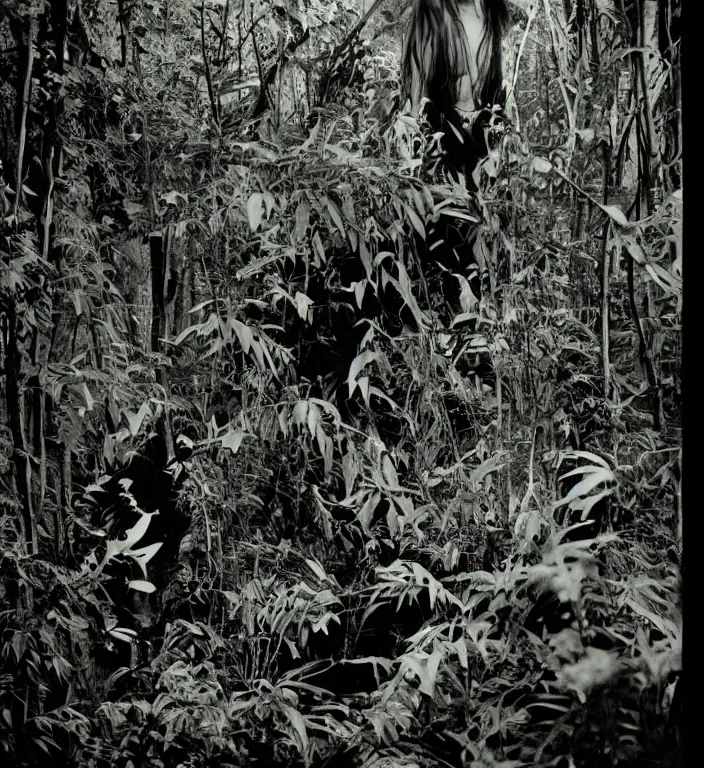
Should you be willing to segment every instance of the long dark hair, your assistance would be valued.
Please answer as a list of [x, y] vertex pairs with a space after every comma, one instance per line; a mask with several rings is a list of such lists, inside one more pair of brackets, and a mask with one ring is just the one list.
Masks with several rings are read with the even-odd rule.
[[[415, 0], [403, 48], [401, 73], [403, 101], [410, 100], [413, 110], [417, 110], [422, 97], [428, 98], [440, 112], [448, 112], [459, 100], [460, 77], [470, 74], [470, 50], [460, 17], [458, 0]], [[506, 0], [481, 0], [485, 19], [485, 32], [477, 53], [478, 79], [473, 85], [476, 107], [492, 106], [502, 101], [501, 41], [508, 23], [508, 9]]]

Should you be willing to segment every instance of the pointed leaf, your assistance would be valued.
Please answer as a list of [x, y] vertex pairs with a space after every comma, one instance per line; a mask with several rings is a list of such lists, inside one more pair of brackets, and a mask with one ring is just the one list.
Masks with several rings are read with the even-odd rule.
[[328, 211], [334, 223], [344, 238], [348, 236], [347, 235], [341, 213], [337, 205], [327, 197], [324, 198]]
[[434, 680], [432, 684], [428, 675], [427, 660], [414, 657], [405, 657], [404, 662], [411, 671], [415, 673], [419, 680], [419, 690], [423, 693], [432, 697], [434, 690]]
[[316, 561], [307, 557], [305, 561], [320, 581], [327, 581], [328, 579], [327, 575], [321, 565]]
[[264, 195], [261, 193], [254, 193], [249, 198], [247, 204], [247, 212], [249, 224], [252, 231], [256, 232], [261, 224], [264, 211]]
[[132, 436], [137, 436], [145, 418], [150, 412], [149, 403], [145, 401], [141, 406], [138, 412], [135, 414], [130, 411], [124, 411], [128, 421], [129, 430]]
[[349, 389], [349, 397], [352, 397], [357, 384], [357, 377], [364, 367], [373, 361], [378, 359], [378, 353], [373, 351], [365, 350], [353, 360], [350, 366], [349, 373], [347, 381]]
[[227, 448], [236, 454], [242, 442], [244, 435], [242, 428], [238, 427], [233, 430], [230, 426], [228, 430], [221, 439], [222, 448]]
[[152, 559], [162, 546], [164, 542], [157, 542], [138, 549], [133, 549], [129, 552], [129, 556], [135, 560], [140, 567], [145, 577], [147, 576], [146, 567], [147, 563]]
[[311, 322], [311, 317], [310, 308], [313, 304], [313, 300], [303, 293], [297, 291], [294, 296], [295, 305], [299, 316], [301, 319], [309, 323]]
[[367, 285], [367, 279], [356, 282], [354, 285], [356, 290], [354, 290], [357, 307], [361, 310], [364, 297]]
[[601, 484], [609, 482], [614, 479], [613, 473], [609, 470], [599, 469], [590, 473], [581, 481], [574, 486], [569, 492], [565, 498], [555, 503], [555, 508], [571, 503], [576, 499], [587, 494]]
[[415, 210], [413, 210], [410, 206], [406, 205], [405, 207], [406, 213], [415, 231], [419, 234], [421, 238], [425, 240], [426, 237], [424, 224], [419, 216]]
[[549, 173], [552, 169], [552, 163], [545, 158], [537, 156], [533, 158], [532, 167], [533, 172], [543, 174]]
[[294, 406], [292, 413], [294, 423], [300, 427], [301, 427], [306, 423], [308, 414], [309, 404], [308, 400], [298, 400]]
[[607, 215], [613, 221], [620, 226], [625, 228], [630, 226], [629, 222], [622, 210], [618, 206], [612, 205], [605, 205], [599, 204], [599, 206]]
[[306, 754], [308, 747], [308, 737], [304, 720], [302, 716], [297, 710], [290, 706], [282, 704], [282, 710], [293, 727], [297, 738], [299, 752], [303, 755]]
[[254, 341], [254, 337], [252, 329], [243, 323], [233, 318], [230, 320], [230, 324], [236, 335], [240, 343], [243, 353], [248, 355]]
[[113, 637], [123, 642], [131, 643], [137, 637], [137, 633], [133, 630], [125, 628], [117, 627], [114, 629], [108, 630], [109, 634]]
[[356, 518], [360, 523], [364, 532], [368, 535], [371, 535], [370, 526], [374, 512], [380, 501], [380, 495], [376, 493], [367, 498], [364, 504], [358, 513]]
[[159, 513], [147, 513], [141, 512], [140, 517], [136, 524], [130, 529], [127, 531], [127, 535], [124, 543], [127, 545], [126, 549], [130, 548], [141, 540], [149, 527], [153, 515]]

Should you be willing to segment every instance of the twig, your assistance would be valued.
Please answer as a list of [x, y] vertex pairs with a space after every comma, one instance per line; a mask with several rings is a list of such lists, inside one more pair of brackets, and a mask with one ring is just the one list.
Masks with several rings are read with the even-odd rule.
[[[610, 255], [607, 244], [608, 229], [610, 225], [608, 217], [603, 226], [601, 249], [602, 261], [601, 290], [601, 320], [602, 360], [604, 397], [607, 401], [610, 395], [611, 385], [609, 349], [610, 334], [610, 294], [609, 289]], [[608, 203], [608, 188], [610, 173], [609, 165], [610, 157], [610, 149], [605, 142], [603, 148], [604, 167], [603, 184], [603, 202], [605, 207]]]
[[531, 443], [530, 456], [529, 460], [528, 481], [526, 491], [520, 503], [520, 513], [527, 513], [529, 502], [531, 498], [539, 505], [539, 501], [534, 490], [535, 486], [534, 471], [535, 451], [538, 426], [534, 426]]
[[218, 46], [218, 51], [216, 59], [220, 62], [224, 53], [224, 51], [226, 36], [225, 31], [227, 27], [227, 24], [230, 11], [230, 0], [226, 0], [222, 18], [222, 26], [223, 34], [220, 35], [220, 40]]

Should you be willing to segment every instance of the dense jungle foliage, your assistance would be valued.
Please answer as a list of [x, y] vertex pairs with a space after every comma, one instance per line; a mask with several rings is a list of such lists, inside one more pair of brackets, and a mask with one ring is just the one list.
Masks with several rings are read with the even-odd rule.
[[[437, 142], [399, 104], [399, 56], [408, 0], [3, 0], [0, 21], [0, 394], [0, 760], [4, 765], [168, 768], [213, 766], [540, 767], [676, 766], [681, 762], [681, 235], [680, 0], [514, 0], [505, 48], [509, 124], [499, 147], [475, 170], [476, 191], [431, 172]], [[469, 235], [481, 289], [423, 262], [415, 245], [441, 220]], [[462, 311], [447, 300], [452, 283]]]

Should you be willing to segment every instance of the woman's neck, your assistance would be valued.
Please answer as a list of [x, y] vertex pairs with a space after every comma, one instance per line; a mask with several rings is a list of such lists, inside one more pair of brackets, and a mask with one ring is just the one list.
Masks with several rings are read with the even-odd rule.
[[458, 8], [462, 11], [474, 12], [482, 21], [484, 17], [484, 12], [483, 3], [479, 0], [458, 0]]
[[460, 19], [467, 42], [469, 57], [468, 65], [470, 71], [460, 76], [459, 98], [454, 107], [460, 113], [467, 114], [477, 110], [477, 88], [480, 87], [478, 60], [485, 32], [485, 24], [483, 16], [477, 12], [477, 6], [482, 6], [474, 0], [469, 0], [458, 5]]

